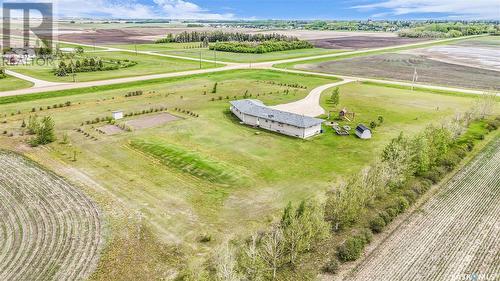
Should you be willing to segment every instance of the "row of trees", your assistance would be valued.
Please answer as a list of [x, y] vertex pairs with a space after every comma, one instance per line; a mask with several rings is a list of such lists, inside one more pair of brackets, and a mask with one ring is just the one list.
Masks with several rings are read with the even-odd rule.
[[483, 23], [466, 24], [459, 22], [454, 23], [435, 23], [417, 27], [410, 29], [406, 29], [399, 32], [399, 37], [418, 38], [451, 38], [470, 35], [477, 35], [489, 33], [493, 33], [498, 32], [500, 26], [496, 25]]
[[103, 71], [116, 70], [122, 68], [130, 67], [136, 65], [138, 62], [127, 60], [110, 60], [105, 63], [102, 59], [98, 58], [84, 58], [81, 60], [78, 59], [74, 61], [72, 60], [68, 63], [63, 60], [59, 62], [58, 67], [54, 71], [54, 75], [61, 77], [69, 75], [67, 74], [87, 72]]
[[227, 52], [244, 53], [254, 53], [259, 54], [280, 51], [299, 49], [314, 48], [312, 44], [306, 41], [281, 41], [271, 40], [258, 43], [254, 42], [227, 42], [217, 43], [210, 46], [210, 50], [214, 50]]
[[283, 35], [277, 33], [267, 34], [252, 34], [237, 32], [225, 32], [221, 31], [203, 32], [199, 32], [195, 31], [189, 32], [185, 31], [179, 34], [168, 34], [166, 38], [163, 38], [156, 41], [156, 43], [179, 43], [202, 42], [222, 42], [236, 41], [239, 42], [260, 42], [272, 40], [285, 41], [296, 41], [299, 40], [295, 37], [291, 37]]

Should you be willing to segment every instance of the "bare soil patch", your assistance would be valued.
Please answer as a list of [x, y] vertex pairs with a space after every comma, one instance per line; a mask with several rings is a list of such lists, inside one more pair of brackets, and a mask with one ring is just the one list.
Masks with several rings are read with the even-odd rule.
[[383, 79], [390, 79], [404, 81], [412, 81], [415, 69], [417, 70], [418, 76], [418, 82], [457, 87], [500, 90], [500, 76], [497, 71], [488, 70], [432, 60], [423, 56], [395, 53], [388, 53], [379, 55], [359, 57], [315, 64], [298, 65], [297, 68], [302, 69], [321, 72], [374, 78]]
[[430, 280], [434, 281], [445, 280], [497, 280], [500, 258], [498, 254], [500, 250], [500, 222], [497, 217], [500, 210], [500, 180], [497, 176], [500, 172], [500, 139], [497, 139], [481, 153], [475, 160], [456, 175], [431, 199], [418, 210], [367, 257], [345, 280]]
[[407, 44], [415, 43], [425, 41], [428, 39], [403, 38], [392, 36], [388, 37], [372, 36], [352, 36], [348, 37], [332, 38], [313, 40], [309, 40], [314, 46], [319, 48], [334, 49], [356, 49], [373, 48], [377, 48]]
[[144, 129], [158, 126], [181, 119], [182, 118], [166, 113], [162, 113], [156, 115], [144, 117], [132, 120], [125, 122], [126, 125], [131, 127], [134, 129]]
[[120, 133], [124, 131], [116, 125], [106, 125], [104, 126], [100, 127], [97, 129], [104, 133], [107, 135], [115, 135]]

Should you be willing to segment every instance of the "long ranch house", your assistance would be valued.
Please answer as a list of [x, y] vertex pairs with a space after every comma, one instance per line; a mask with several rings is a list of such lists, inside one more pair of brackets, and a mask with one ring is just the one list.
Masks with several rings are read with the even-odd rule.
[[230, 111], [234, 114], [245, 124], [258, 127], [283, 134], [304, 139], [314, 136], [321, 133], [322, 129], [321, 125], [325, 120], [282, 111], [270, 108], [266, 106], [259, 100], [247, 99], [243, 100], [231, 101]]

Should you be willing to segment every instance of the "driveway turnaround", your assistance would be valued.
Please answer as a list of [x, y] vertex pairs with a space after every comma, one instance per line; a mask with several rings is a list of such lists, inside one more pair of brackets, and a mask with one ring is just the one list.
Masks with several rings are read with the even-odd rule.
[[304, 99], [300, 100], [290, 103], [273, 106], [271, 108], [279, 110], [312, 117], [316, 117], [325, 113], [325, 110], [321, 107], [320, 102], [320, 98], [322, 93], [326, 90], [330, 88], [353, 82], [355, 80], [347, 79], [342, 81], [334, 83], [323, 85], [316, 88], [311, 91]]

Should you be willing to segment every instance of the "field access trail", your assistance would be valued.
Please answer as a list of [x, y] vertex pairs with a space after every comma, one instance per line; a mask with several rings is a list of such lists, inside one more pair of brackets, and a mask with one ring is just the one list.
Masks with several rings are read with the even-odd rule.
[[500, 145], [499, 136], [489, 145], [470, 163], [441, 188], [435, 196], [418, 209], [373, 251], [367, 257], [345, 280], [427, 280], [431, 281], [448, 280], [498, 280], [500, 269], [500, 221], [497, 216], [500, 212]]
[[72, 186], [63, 179], [43, 169], [20, 155], [0, 151], [0, 280], [86, 280], [96, 268], [103, 241], [101, 221], [101, 215], [97, 205], [80, 191]]

